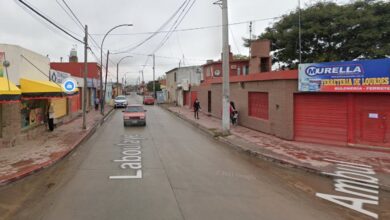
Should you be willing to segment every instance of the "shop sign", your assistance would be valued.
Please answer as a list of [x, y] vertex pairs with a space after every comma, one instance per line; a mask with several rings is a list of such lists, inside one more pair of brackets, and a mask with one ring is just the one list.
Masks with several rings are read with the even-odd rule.
[[49, 73], [50, 81], [55, 82], [61, 84], [65, 81], [64, 80], [72, 76], [71, 75], [71, 74], [65, 72], [54, 70], [50, 70], [50, 75]]
[[390, 59], [385, 59], [367, 60], [357, 61], [339, 62], [299, 64], [299, 81], [298, 90], [304, 92], [390, 92]]
[[5, 58], [5, 54], [4, 52], [0, 52], [0, 77], [4, 77], [4, 68], [3, 63], [5, 59], [3, 58]]

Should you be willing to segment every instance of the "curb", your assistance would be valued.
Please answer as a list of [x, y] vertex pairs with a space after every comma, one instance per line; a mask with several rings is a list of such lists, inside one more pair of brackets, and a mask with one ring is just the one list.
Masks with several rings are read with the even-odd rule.
[[106, 118], [110, 117], [114, 109], [111, 109], [106, 115], [93, 125], [91, 129], [79, 138], [68, 150], [64, 152], [55, 159], [39, 164], [27, 170], [27, 171], [20, 174], [16, 173], [12, 176], [11, 177], [4, 180], [0, 181], [0, 186], [8, 185], [9, 184], [24, 178], [28, 176], [50, 167], [58, 162], [62, 160], [70, 154], [75, 149], [79, 146], [86, 140], [88, 139], [96, 132], [97, 128], [101, 126], [106, 120]]
[[[233, 143], [223, 136], [219, 136], [214, 133], [204, 126], [200, 124], [189, 119], [181, 114], [170, 109], [164, 106], [162, 108], [191, 124], [212, 137], [217, 140], [234, 148], [235, 149], [248, 155], [254, 157], [267, 161], [272, 162], [283, 167], [295, 168], [303, 171], [321, 176], [329, 178], [333, 178], [333, 176], [324, 173], [320, 170], [298, 164], [285, 160], [280, 159], [275, 157], [251, 150], [237, 144]], [[381, 190], [385, 191], [390, 192], [390, 185], [378, 184]]]

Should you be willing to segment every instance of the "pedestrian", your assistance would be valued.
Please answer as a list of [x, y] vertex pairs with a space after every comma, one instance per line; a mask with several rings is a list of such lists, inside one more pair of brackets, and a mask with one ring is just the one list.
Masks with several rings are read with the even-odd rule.
[[232, 125], [236, 125], [237, 124], [238, 112], [236, 109], [235, 105], [233, 101], [231, 101], [230, 104], [229, 113], [230, 111], [230, 117]]
[[47, 110], [48, 116], [48, 123], [49, 131], [53, 131], [54, 129], [54, 114], [55, 116], [54, 108], [54, 104], [51, 102], [49, 102], [48, 105], [48, 112]]
[[199, 110], [201, 107], [200, 108], [200, 103], [198, 99], [196, 97], [194, 104], [193, 103], [194, 113], [194, 117], [195, 119], [199, 119]]
[[97, 111], [99, 107], [99, 99], [97, 96], [95, 99], [95, 110]]

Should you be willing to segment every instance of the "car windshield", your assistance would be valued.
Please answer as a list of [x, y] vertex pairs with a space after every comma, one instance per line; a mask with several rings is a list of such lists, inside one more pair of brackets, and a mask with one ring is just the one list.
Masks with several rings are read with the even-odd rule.
[[145, 96], [145, 99], [153, 99], [153, 97], [151, 96]]
[[126, 112], [144, 112], [144, 111], [143, 107], [139, 106], [129, 106], [131, 107], [127, 107], [125, 111]]
[[118, 100], [126, 100], [126, 97], [122, 96], [119, 96], [114, 99]]

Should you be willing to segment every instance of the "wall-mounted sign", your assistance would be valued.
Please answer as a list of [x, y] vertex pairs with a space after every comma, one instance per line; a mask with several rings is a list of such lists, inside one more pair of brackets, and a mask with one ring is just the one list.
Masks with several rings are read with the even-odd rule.
[[339, 62], [319, 63], [299, 64], [299, 91], [306, 92], [390, 92], [390, 59], [385, 59], [367, 60], [357, 61]]
[[71, 75], [71, 74], [65, 72], [54, 70], [50, 70], [49, 77], [50, 77], [50, 81], [51, 81], [61, 84], [65, 81], [64, 80], [72, 76]]

